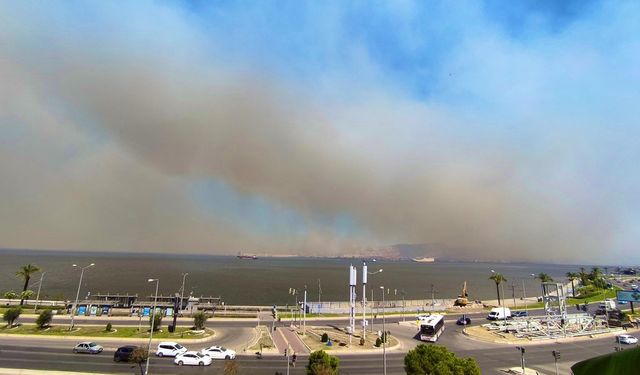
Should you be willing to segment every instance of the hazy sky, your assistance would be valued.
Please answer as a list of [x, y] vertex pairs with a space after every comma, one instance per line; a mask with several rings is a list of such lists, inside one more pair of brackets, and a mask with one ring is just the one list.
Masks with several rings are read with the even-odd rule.
[[470, 258], [570, 262], [640, 263], [640, 173], [640, 2], [524, 1], [272, 1], [106, 2], [0, 1], [0, 248], [20, 248], [198, 253], [289, 253], [332, 255], [399, 243], [439, 244], [456, 256]]

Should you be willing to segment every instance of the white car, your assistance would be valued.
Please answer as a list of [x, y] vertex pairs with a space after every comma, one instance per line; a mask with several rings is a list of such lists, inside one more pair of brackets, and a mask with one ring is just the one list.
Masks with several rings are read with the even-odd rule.
[[206, 366], [211, 365], [212, 361], [211, 357], [194, 351], [188, 351], [184, 353], [177, 355], [175, 359], [174, 358], [174, 363], [180, 366], [185, 365], [189, 365]]
[[630, 335], [624, 334], [616, 337], [616, 341], [623, 344], [636, 344], [638, 343], [638, 339], [635, 337]]
[[173, 357], [187, 352], [187, 348], [186, 348], [179, 344], [175, 342], [159, 342], [155, 355], [159, 357], [167, 356], [169, 357]]
[[103, 347], [93, 342], [81, 342], [76, 345], [73, 349], [74, 354], [75, 353], [81, 353], [98, 354], [102, 352], [103, 351]]
[[206, 355], [214, 359], [234, 359], [236, 356], [236, 352], [233, 350], [227, 349], [221, 346], [211, 346], [211, 347], [203, 349], [200, 352], [201, 354]]

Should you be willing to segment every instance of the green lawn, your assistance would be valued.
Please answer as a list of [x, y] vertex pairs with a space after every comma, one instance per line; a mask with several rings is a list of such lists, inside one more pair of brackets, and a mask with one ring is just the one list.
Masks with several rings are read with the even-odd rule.
[[[110, 332], [106, 332], [104, 327], [82, 326], [76, 326], [73, 331], [69, 331], [68, 326], [53, 326], [48, 329], [42, 330], [33, 325], [24, 324], [10, 329], [6, 326], [0, 328], [0, 333], [5, 334], [28, 335], [59, 336], [75, 336], [98, 337], [115, 337], [138, 338], [149, 338], [146, 326], [142, 331], [138, 331], [137, 327], [116, 327]], [[177, 339], [188, 338], [200, 338], [212, 335], [213, 331], [208, 328], [204, 334], [197, 334], [193, 332], [188, 328], [184, 328], [178, 327], [175, 332], [169, 333], [166, 327], [163, 327], [161, 331], [154, 331], [153, 338], [173, 338]]]
[[632, 374], [637, 374], [639, 370], [638, 367], [638, 363], [640, 363], [640, 348], [627, 349], [620, 352], [616, 352], [579, 362], [573, 365], [571, 369], [575, 375], [609, 375]]

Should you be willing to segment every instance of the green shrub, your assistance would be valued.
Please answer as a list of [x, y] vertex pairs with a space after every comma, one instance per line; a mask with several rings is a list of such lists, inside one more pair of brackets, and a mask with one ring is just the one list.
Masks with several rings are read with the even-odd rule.
[[206, 321], [207, 321], [208, 317], [205, 312], [198, 312], [193, 315], [194, 322], [194, 326], [196, 330], [200, 330], [204, 329]]
[[379, 337], [377, 338], [376, 339], [375, 346], [378, 347], [380, 347], [382, 345], [382, 341]]
[[326, 343], [329, 339], [329, 337], [327, 333], [325, 333], [327, 332], [323, 333], [321, 338], [321, 342]]
[[4, 298], [7, 299], [16, 299], [18, 298], [18, 294], [16, 292], [12, 291], [8, 291], [4, 293]]
[[337, 375], [338, 373], [339, 360], [337, 357], [329, 355], [329, 354], [321, 350], [313, 352], [309, 355], [309, 361], [306, 370], [306, 375]]
[[110, 332], [112, 331], [112, 324], [109, 322], [106, 324], [105, 331]]
[[150, 327], [151, 327], [153, 321], [153, 330], [154, 332], [160, 330], [161, 325], [162, 321], [162, 315], [160, 314], [156, 314], [155, 316], [151, 316], [149, 320]]
[[41, 311], [37, 319], [36, 320], [36, 324], [38, 328], [42, 329], [49, 326], [53, 318], [53, 315], [51, 310], [44, 310], [42, 311]]
[[443, 346], [419, 344], [415, 349], [410, 350], [404, 358], [405, 369], [406, 375], [441, 374], [478, 375], [482, 374], [476, 362], [473, 358], [460, 358]]
[[15, 308], [10, 308], [5, 311], [3, 315], [3, 320], [7, 322], [10, 328], [11, 327], [12, 327], [20, 315], [22, 311], [23, 310], [19, 307], [13, 307]]

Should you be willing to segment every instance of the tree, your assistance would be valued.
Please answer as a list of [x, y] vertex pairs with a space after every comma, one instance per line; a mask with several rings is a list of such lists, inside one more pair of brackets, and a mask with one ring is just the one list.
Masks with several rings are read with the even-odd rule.
[[18, 294], [13, 291], [8, 291], [4, 293], [4, 298], [7, 299], [16, 299], [18, 298]]
[[162, 315], [157, 313], [154, 315], [150, 316], [149, 323], [151, 328], [152, 323], [153, 321], [153, 331], [155, 332], [159, 330], [161, 326], [162, 320]]
[[18, 318], [21, 314], [22, 310], [20, 307], [13, 307], [15, 308], [10, 308], [5, 311], [3, 315], [3, 320], [7, 322], [8, 326], [11, 327], [15, 324], [14, 323]]
[[553, 281], [553, 277], [552, 279], [548, 274], [544, 273], [540, 273], [534, 278], [540, 279], [542, 283], [551, 282]]
[[567, 271], [566, 276], [571, 282], [572, 288], [572, 296], [576, 297], [575, 296], [575, 290], [574, 281], [580, 276], [576, 273], [570, 272], [568, 272]]
[[207, 322], [208, 317], [205, 312], [198, 312], [193, 315], [195, 329], [198, 330], [203, 330], [205, 326], [206, 320]]
[[226, 360], [224, 365], [223, 372], [224, 375], [239, 375], [240, 373], [240, 366], [238, 362], [234, 360]]
[[144, 375], [144, 369], [143, 365], [146, 361], [148, 357], [148, 352], [146, 348], [139, 347], [135, 349], [134, 349], [130, 357], [130, 362], [138, 365], [140, 371], [140, 375]]
[[580, 267], [580, 269], [578, 273], [582, 285], [585, 286], [589, 284], [589, 275], [584, 267]]
[[451, 374], [462, 375], [481, 375], [480, 369], [473, 358], [458, 358], [444, 346], [419, 344], [415, 349], [409, 351], [405, 357], [404, 361], [405, 365], [405, 371], [407, 375], [422, 375], [426, 374], [435, 375], [447, 375]]
[[110, 323], [109, 321], [106, 325], [105, 330], [107, 332], [111, 332], [113, 330], [112, 325], [111, 321]]
[[489, 279], [494, 281], [496, 285], [498, 300], [499, 305], [501, 305], [501, 301], [500, 297], [499, 286], [502, 282], [506, 282], [507, 280], [502, 274], [495, 272], [489, 277]]
[[[26, 264], [28, 265], [23, 265], [16, 274], [17, 277], [24, 279], [24, 281], [23, 292], [27, 291], [28, 286], [32, 275], [41, 270], [38, 266], [30, 264]], [[24, 298], [21, 298], [20, 306], [21, 305], [22, 306], [24, 302]]]
[[309, 356], [309, 361], [307, 367], [307, 375], [338, 375], [339, 358], [330, 355], [322, 350], [318, 351], [312, 352]]
[[43, 310], [41, 312], [36, 320], [36, 324], [38, 328], [42, 329], [49, 326], [52, 320], [53, 316], [51, 310]]
[[35, 293], [31, 290], [27, 290], [22, 292], [21, 291], [20, 298], [23, 300], [27, 300]]

